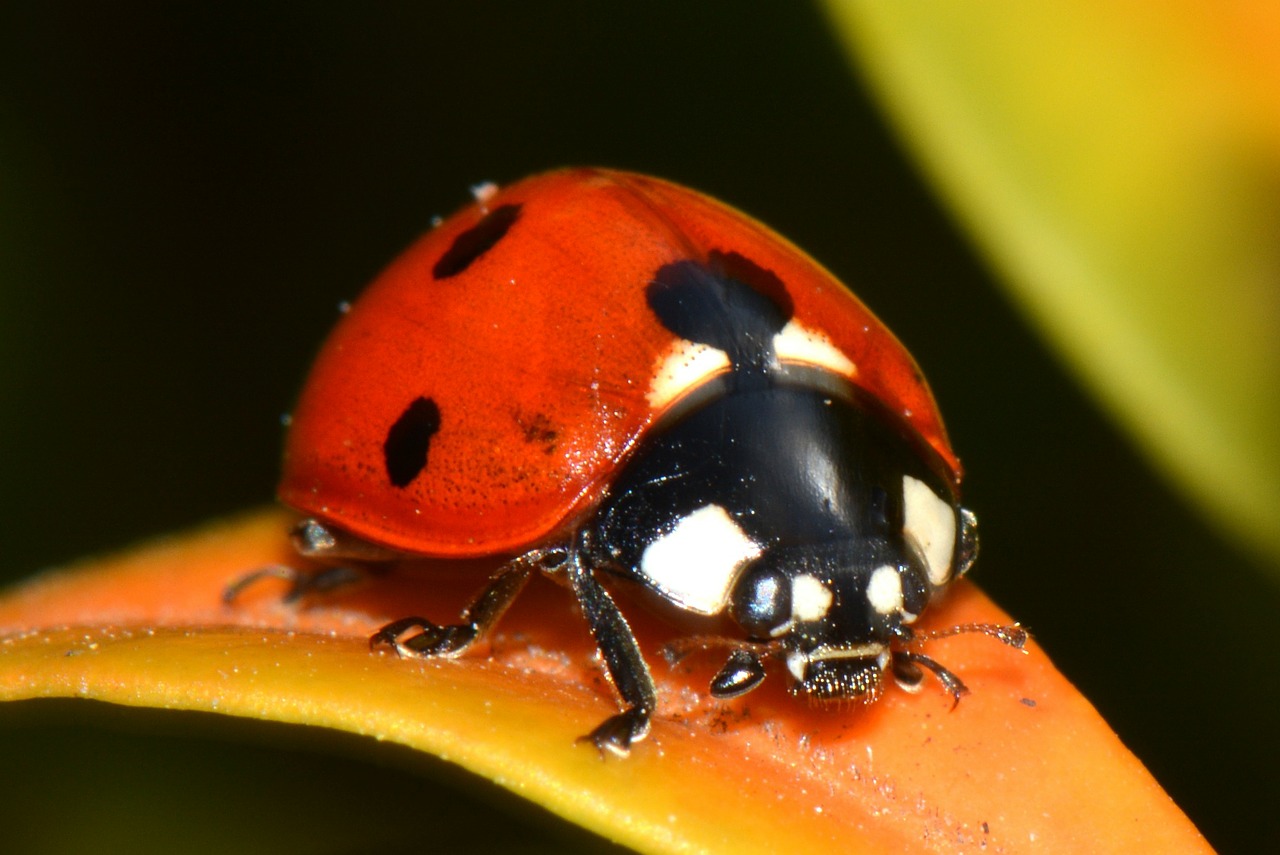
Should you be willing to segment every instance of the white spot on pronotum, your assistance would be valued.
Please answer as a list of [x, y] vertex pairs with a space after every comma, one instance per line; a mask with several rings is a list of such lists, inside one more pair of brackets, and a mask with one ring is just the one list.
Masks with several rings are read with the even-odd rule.
[[672, 347], [660, 360], [653, 376], [647, 396], [647, 400], [651, 408], [660, 412], [686, 392], [699, 386], [709, 378], [730, 370], [730, 359], [726, 352], [708, 345], [680, 339]]
[[866, 591], [866, 596], [869, 604], [876, 613], [883, 615], [895, 614], [902, 610], [904, 600], [901, 577], [895, 568], [885, 565], [877, 568], [872, 572]]
[[833, 601], [833, 595], [830, 589], [814, 576], [807, 574], [803, 574], [793, 578], [791, 595], [792, 607], [792, 618], [796, 621], [818, 621], [826, 615]]
[[[726, 351], [701, 343], [679, 339], [658, 361], [646, 399], [653, 409], [661, 411], [685, 393], [696, 388], [714, 376], [730, 371], [730, 360]], [[816, 366], [848, 378], [857, 376], [857, 366], [822, 333], [805, 327], [792, 319], [772, 340], [778, 362]]]
[[684, 609], [706, 615], [716, 614], [724, 610], [732, 586], [742, 565], [760, 554], [761, 549], [737, 524], [722, 506], [707, 505], [682, 518], [671, 532], [650, 544], [642, 553], [640, 571], [662, 593]]
[[924, 558], [929, 579], [935, 585], [943, 585], [950, 579], [956, 541], [956, 513], [950, 504], [939, 497], [923, 482], [910, 476], [904, 476], [903, 483], [904, 511], [903, 536], [913, 543]]
[[806, 364], [824, 368], [845, 377], [854, 377], [857, 372], [856, 365], [823, 334], [803, 326], [793, 319], [775, 336], [773, 342], [775, 351], [780, 362]]

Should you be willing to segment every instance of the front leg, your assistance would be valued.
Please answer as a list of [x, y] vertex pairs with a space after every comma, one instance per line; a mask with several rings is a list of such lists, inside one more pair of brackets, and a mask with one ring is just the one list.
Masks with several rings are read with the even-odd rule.
[[579, 556], [573, 555], [566, 568], [568, 579], [589, 625], [590, 631], [604, 660], [609, 677], [625, 705], [624, 711], [607, 719], [580, 740], [592, 742], [600, 751], [607, 750], [620, 756], [627, 756], [632, 744], [643, 739], [649, 732], [651, 716], [656, 707], [656, 692], [651, 675], [632, 631], [613, 600]]

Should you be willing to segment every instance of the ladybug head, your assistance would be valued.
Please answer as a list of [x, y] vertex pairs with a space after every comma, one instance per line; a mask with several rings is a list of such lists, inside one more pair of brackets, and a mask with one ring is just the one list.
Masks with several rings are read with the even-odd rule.
[[778, 547], [765, 552], [745, 569], [735, 586], [729, 610], [733, 618], [754, 639], [771, 640], [792, 678], [792, 691], [818, 702], [858, 700], [875, 701], [882, 689], [882, 676], [891, 661], [890, 644], [903, 636], [903, 628], [925, 608], [932, 590], [922, 559], [911, 548], [897, 549], [889, 539], [879, 538], [802, 547]]
[[[930, 579], [927, 559], [913, 541], [878, 538], [813, 547], [782, 547], [767, 551], [745, 567], [735, 586], [729, 608], [731, 616], [747, 631], [752, 640], [691, 639], [690, 647], [729, 646], [733, 652], [710, 686], [713, 697], [734, 698], [758, 686], [765, 676], [762, 657], [781, 658], [792, 680], [790, 691], [818, 704], [871, 703], [881, 697], [886, 671], [903, 687], [914, 691], [923, 677], [923, 668], [933, 672], [957, 701], [966, 690], [961, 680], [927, 656], [902, 646], [961, 633], [981, 633], [1021, 650], [1027, 635], [1019, 626], [969, 624], [918, 634], [910, 627], [936, 590]], [[976, 527], [971, 514], [961, 511], [962, 530], [955, 557], [958, 571], [966, 569], [976, 553]]]

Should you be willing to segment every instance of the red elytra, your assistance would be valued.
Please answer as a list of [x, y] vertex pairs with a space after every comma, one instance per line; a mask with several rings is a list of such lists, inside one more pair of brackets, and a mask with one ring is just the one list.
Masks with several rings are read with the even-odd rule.
[[[654, 178], [610, 170], [575, 168], [530, 177], [471, 203], [420, 239], [375, 280], [342, 319], [320, 352], [292, 416], [279, 495], [284, 503], [378, 545], [416, 554], [459, 557], [523, 551], [562, 532], [598, 503], [618, 468], [661, 413], [647, 396], [657, 368], [680, 342], [653, 315], [644, 298], [645, 287], [664, 263], [736, 253], [781, 280], [793, 304], [795, 321], [824, 335], [856, 367], [850, 379], [896, 412], [940, 455], [958, 485], [961, 472], [930, 391], [913, 359], [887, 328], [836, 278], [784, 238], [747, 216], [697, 192]], [[407, 414], [432, 423], [424, 465], [399, 487], [388, 474], [388, 434]]]

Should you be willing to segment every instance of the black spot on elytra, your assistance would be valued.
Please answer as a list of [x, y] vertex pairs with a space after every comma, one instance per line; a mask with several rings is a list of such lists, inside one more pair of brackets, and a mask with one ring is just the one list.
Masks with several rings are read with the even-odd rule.
[[440, 427], [440, 410], [433, 400], [425, 397], [419, 397], [410, 403], [389, 430], [383, 447], [386, 470], [392, 485], [403, 488], [411, 483], [425, 467], [431, 439]]
[[521, 205], [503, 205], [488, 213], [473, 227], [457, 236], [450, 247], [433, 266], [433, 277], [438, 280], [453, 277], [465, 271], [473, 262], [486, 253], [500, 241], [520, 216]]
[[763, 371], [773, 355], [773, 338], [790, 320], [795, 308], [784, 284], [776, 275], [737, 253], [711, 252], [707, 262], [684, 261], [668, 264], [659, 269], [646, 291], [648, 304], [663, 325], [675, 335], [723, 350], [727, 353], [736, 372]]
[[750, 259], [737, 252], [712, 250], [708, 254], [708, 267], [726, 277], [745, 284], [755, 291], [771, 300], [788, 321], [794, 313], [794, 305], [784, 282], [772, 271], [760, 266]]

